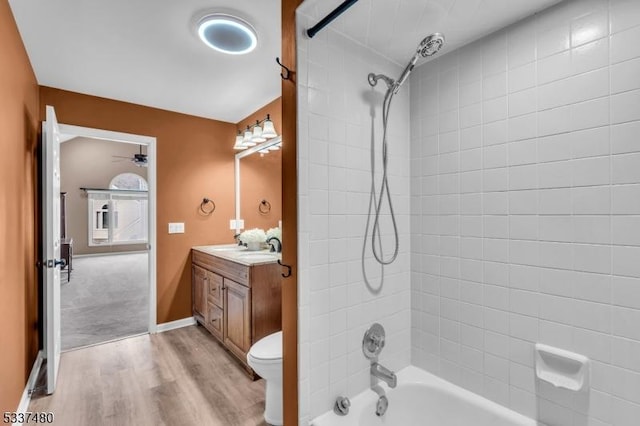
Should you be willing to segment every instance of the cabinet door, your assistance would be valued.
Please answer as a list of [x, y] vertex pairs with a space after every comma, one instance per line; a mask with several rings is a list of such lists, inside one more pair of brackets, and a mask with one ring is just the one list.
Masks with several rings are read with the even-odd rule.
[[208, 290], [207, 288], [208, 296], [208, 301], [213, 303], [222, 309], [223, 305], [222, 297], [223, 287], [223, 277], [212, 272], [208, 271], [207, 273], [208, 283]]
[[205, 327], [217, 338], [222, 342], [223, 341], [224, 319], [223, 310], [210, 301], [207, 301], [207, 314]]
[[202, 268], [192, 264], [192, 308], [194, 316], [202, 322], [205, 322], [206, 308], [206, 294], [205, 292], [207, 288], [207, 271]]
[[251, 292], [249, 288], [227, 279], [224, 279], [224, 295], [225, 299], [224, 314], [224, 342], [227, 347], [244, 361], [251, 345], [250, 326], [251, 304]]

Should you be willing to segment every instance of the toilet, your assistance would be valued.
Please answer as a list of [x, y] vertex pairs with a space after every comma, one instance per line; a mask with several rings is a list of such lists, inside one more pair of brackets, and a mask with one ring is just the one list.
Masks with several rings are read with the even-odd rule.
[[283, 414], [282, 376], [283, 372], [282, 367], [282, 331], [278, 331], [263, 338], [256, 342], [250, 349], [247, 355], [247, 361], [249, 366], [261, 377], [265, 380], [266, 384], [265, 406], [264, 419], [270, 425], [278, 426], [283, 425]]

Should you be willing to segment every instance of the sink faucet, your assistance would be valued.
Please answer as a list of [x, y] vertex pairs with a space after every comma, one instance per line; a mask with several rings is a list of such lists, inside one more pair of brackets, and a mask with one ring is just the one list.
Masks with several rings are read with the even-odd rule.
[[266, 243], [270, 245], [271, 247], [270, 251], [280, 253], [282, 250], [282, 244], [280, 240], [276, 237], [272, 237], [268, 239], [267, 239]]
[[395, 374], [390, 370], [383, 366], [377, 362], [372, 362], [370, 369], [370, 374], [375, 377], [383, 381], [388, 384], [390, 388], [395, 388], [397, 384], [397, 378]]

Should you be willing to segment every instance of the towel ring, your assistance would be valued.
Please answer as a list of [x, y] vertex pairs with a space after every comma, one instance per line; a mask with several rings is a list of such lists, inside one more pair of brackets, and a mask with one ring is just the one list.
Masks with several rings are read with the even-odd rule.
[[268, 214], [269, 213], [271, 209], [271, 205], [267, 200], [263, 199], [260, 203], [258, 207], [259, 212], [264, 215]]
[[[210, 199], [205, 197], [201, 203], [200, 205], [200, 209], [205, 215], [209, 215], [213, 213], [215, 211], [216, 207], [214, 201]], [[209, 205], [210, 203], [210, 207], [206, 207]]]

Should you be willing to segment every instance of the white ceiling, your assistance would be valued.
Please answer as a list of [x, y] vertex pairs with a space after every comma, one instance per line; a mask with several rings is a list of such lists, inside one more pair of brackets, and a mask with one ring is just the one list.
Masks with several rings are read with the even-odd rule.
[[[280, 68], [275, 62], [281, 47], [280, 0], [108, 0], [9, 0], [39, 84], [119, 100], [235, 123], [280, 95]], [[338, 30], [402, 65], [406, 63], [423, 37], [435, 31], [446, 34], [444, 54], [561, 0], [361, 0], [331, 24]], [[225, 55], [204, 46], [195, 34], [193, 21], [204, 12], [213, 10], [233, 12], [252, 23], [258, 33], [259, 43], [255, 51], [243, 56]], [[305, 14], [320, 19], [344, 0], [306, 0], [301, 7]]]
[[[422, 39], [429, 34], [439, 32], [445, 35], [446, 42], [439, 54], [449, 52], [554, 4], [558, 3], [562, 0], [365, 0], [360, 0], [333, 22], [332, 27], [349, 37], [367, 46], [403, 66], [408, 62]], [[319, 21], [344, 0], [306, 0], [300, 8], [303, 13]]]
[[[280, 67], [274, 62], [281, 49], [280, 0], [24, 0], [9, 0], [39, 84], [199, 116], [235, 123], [281, 95]], [[224, 55], [205, 46], [196, 36], [193, 20], [206, 11], [224, 11], [234, 13], [252, 23], [259, 37], [257, 49], [247, 55]]]

